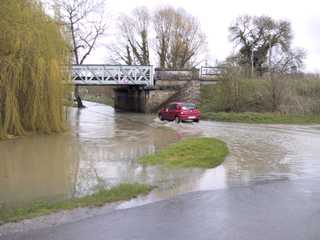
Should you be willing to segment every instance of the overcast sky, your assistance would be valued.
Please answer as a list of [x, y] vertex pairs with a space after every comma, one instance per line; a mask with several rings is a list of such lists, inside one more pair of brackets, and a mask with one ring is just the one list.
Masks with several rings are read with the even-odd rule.
[[[301, 47], [307, 50], [308, 55], [305, 63], [307, 71], [320, 73], [320, 1], [312, 0], [293, 0], [289, 1], [277, 0], [267, 0], [263, 1], [253, 0], [182, 0], [118, 0], [115, 1], [107, 0], [107, 11], [112, 14], [110, 19], [115, 20], [118, 15], [122, 13], [128, 13], [136, 7], [145, 6], [152, 10], [160, 6], [169, 5], [176, 7], [181, 7], [199, 19], [203, 30], [207, 36], [211, 59], [212, 63], [216, 59], [221, 61], [232, 52], [232, 45], [228, 40], [228, 28], [237, 16], [245, 14], [254, 15], [268, 15], [274, 18], [290, 20], [294, 34], [293, 46]], [[105, 52], [98, 49], [89, 60], [90, 62], [95, 61], [102, 63], [106, 61]]]

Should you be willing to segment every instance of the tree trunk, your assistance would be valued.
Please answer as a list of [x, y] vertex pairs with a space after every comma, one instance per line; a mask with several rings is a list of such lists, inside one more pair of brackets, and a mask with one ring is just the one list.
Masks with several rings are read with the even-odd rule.
[[[74, 28], [74, 25], [71, 19], [71, 32], [73, 44], [74, 49], [73, 50], [74, 55], [75, 59], [75, 62], [78, 66], [79, 62], [78, 47], [76, 43]], [[77, 107], [80, 108], [81, 108], [85, 107], [82, 102], [79, 91], [79, 86], [75, 85], [74, 91], [74, 95], [75, 99], [77, 102]]]

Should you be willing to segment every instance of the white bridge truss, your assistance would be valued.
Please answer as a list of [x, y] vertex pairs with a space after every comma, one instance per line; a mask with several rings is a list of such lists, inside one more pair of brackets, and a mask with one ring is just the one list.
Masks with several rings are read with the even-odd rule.
[[200, 70], [200, 76], [217, 76], [221, 75], [224, 69], [222, 68], [224, 67], [201, 67]]
[[72, 80], [75, 85], [133, 85], [152, 86], [154, 85], [153, 70], [153, 66], [140, 66], [118, 65], [72, 65]]

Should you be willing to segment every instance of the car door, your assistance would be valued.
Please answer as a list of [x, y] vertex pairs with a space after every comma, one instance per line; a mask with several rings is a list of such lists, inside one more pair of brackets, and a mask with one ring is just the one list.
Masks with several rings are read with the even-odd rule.
[[168, 117], [169, 113], [168, 115], [169, 112], [168, 107], [167, 105], [166, 107], [162, 109], [161, 114], [163, 119], [165, 120], [169, 120], [169, 115]]
[[171, 104], [168, 106], [167, 119], [170, 120], [174, 120], [175, 118], [176, 112], [176, 108], [177, 104]]

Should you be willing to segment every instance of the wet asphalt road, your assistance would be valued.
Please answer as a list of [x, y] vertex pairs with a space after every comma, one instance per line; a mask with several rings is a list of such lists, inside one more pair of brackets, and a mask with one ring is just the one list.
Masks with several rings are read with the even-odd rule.
[[49, 240], [94, 240], [119, 240], [184, 239], [252, 240], [287, 240], [320, 240], [320, 179], [303, 179], [305, 180], [267, 182], [253, 185], [249, 187], [239, 187], [219, 190], [200, 192], [195, 192], [179, 195], [171, 199], [133, 208], [114, 211], [108, 214], [87, 219], [77, 222], [45, 229], [7, 236], [0, 237], [1, 240], [16, 239]]

